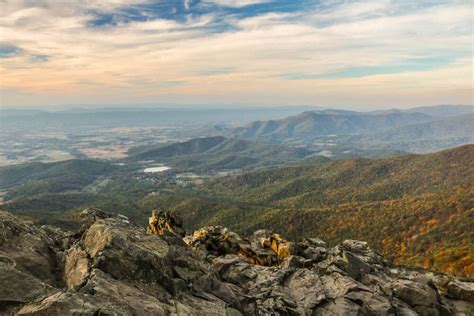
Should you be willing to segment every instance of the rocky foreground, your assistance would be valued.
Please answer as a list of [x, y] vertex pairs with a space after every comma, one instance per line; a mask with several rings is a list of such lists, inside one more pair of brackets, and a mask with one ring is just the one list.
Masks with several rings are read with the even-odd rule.
[[0, 211], [0, 314], [81, 315], [313, 315], [474, 315], [474, 284], [454, 279], [445, 275], [411, 270], [389, 264], [363, 242], [348, 240], [335, 247], [329, 247], [320, 239], [307, 239], [297, 243], [289, 242], [267, 231], [259, 231], [244, 239], [223, 227], [207, 227], [186, 236], [179, 219], [163, 211], [151, 216], [148, 231], [133, 224], [125, 216], [113, 216], [95, 209], [86, 209], [81, 214], [84, 226], [74, 235], [49, 226], [36, 227], [31, 223], [22, 221], [9, 213]]

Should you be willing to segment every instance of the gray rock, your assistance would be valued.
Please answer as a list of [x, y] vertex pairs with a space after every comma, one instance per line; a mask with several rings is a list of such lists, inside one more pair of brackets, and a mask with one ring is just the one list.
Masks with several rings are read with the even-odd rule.
[[307, 269], [301, 269], [294, 272], [287, 282], [286, 285], [289, 291], [290, 296], [297, 305], [297, 310], [300, 315], [310, 315], [316, 307], [324, 301], [325, 301], [326, 297], [323, 285], [321, 279], [314, 271]]
[[449, 282], [447, 286], [447, 292], [448, 296], [454, 299], [458, 300], [462, 300], [470, 302], [474, 302], [474, 283], [472, 282], [463, 282], [458, 280], [454, 280], [454, 281]]
[[302, 268], [306, 266], [309, 266], [309, 263], [312, 261], [307, 262], [304, 258], [298, 256], [292, 255], [282, 260], [280, 266], [281, 268], [286, 269], [295, 269]]
[[469, 315], [473, 315], [472, 284], [447, 277], [388, 265], [382, 257], [371, 250], [367, 243], [350, 240], [336, 247], [329, 247], [321, 240], [307, 239], [298, 243], [289, 242], [269, 231], [258, 231], [245, 239], [221, 226], [207, 227], [181, 238], [172, 225], [161, 235], [148, 234], [145, 229], [134, 225], [128, 218], [108, 214], [96, 209], [88, 209], [80, 213], [84, 224], [77, 233], [71, 234], [52, 227], [37, 227], [6, 212], [0, 212], [0, 314], [41, 315], [233, 315]]
[[55, 272], [59, 263], [56, 261], [59, 256], [50, 256], [56, 251], [54, 242], [45, 231], [33, 225], [32, 223], [20, 220], [9, 213], [0, 210], [0, 256], [4, 258], [3, 262], [13, 266], [18, 270], [34, 277], [50, 285], [56, 285], [59, 279]]
[[424, 306], [429, 307], [434, 306], [437, 302], [437, 294], [435, 290], [424, 284], [412, 281], [406, 280], [395, 280], [390, 286], [393, 290], [393, 294], [398, 298], [406, 302], [412, 306]]
[[115, 309], [111, 310], [103, 305], [94, 297], [90, 295], [70, 292], [59, 292], [57, 293], [37, 302], [33, 302], [22, 307], [17, 313], [17, 315], [46, 315], [51, 316], [74, 315], [97, 315], [99, 312], [113, 314], [119, 314], [119, 310]]
[[341, 297], [339, 297], [333, 300], [330, 300], [317, 309], [313, 315], [318, 316], [338, 316], [342, 315], [346, 316], [356, 316], [367, 315], [363, 311], [362, 307], [348, 299]]

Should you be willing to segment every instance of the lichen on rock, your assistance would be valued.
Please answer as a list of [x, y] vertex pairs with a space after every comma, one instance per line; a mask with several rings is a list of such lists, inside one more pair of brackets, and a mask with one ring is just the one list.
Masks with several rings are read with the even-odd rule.
[[166, 233], [179, 236], [184, 237], [185, 231], [183, 227], [183, 223], [181, 219], [178, 215], [170, 213], [166, 211], [162, 210], [153, 210], [151, 215], [149, 218], [149, 223], [147, 227], [147, 231], [152, 234], [158, 235], [160, 236]]

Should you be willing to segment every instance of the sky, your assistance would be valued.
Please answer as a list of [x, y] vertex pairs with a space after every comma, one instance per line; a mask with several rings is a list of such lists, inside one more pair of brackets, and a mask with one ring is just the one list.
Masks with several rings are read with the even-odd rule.
[[60, 107], [68, 105], [142, 105], [283, 106], [299, 106], [303, 105], [354, 108], [386, 108], [441, 104], [473, 104], [473, 4], [469, 1], [415, 1], [375, 0], [369, 1], [309, 0], [11, 0], [0, 0], [0, 107]]

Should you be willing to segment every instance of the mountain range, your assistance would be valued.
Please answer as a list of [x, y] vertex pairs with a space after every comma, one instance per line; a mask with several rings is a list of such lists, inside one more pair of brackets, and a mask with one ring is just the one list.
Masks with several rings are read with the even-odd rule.
[[265, 138], [282, 141], [288, 138], [300, 138], [305, 139], [319, 136], [349, 134], [380, 130], [422, 122], [426, 122], [432, 120], [430, 116], [420, 113], [399, 113], [367, 114], [360, 112], [328, 110], [321, 111], [312, 111], [304, 112], [298, 115], [279, 120], [261, 121], [254, 122], [244, 127], [235, 129], [235, 136], [245, 138]]
[[361, 112], [337, 110], [327, 110], [309, 111], [293, 116], [278, 120], [256, 121], [245, 126], [233, 129], [229, 134], [239, 138], [250, 139], [261, 141], [301, 145], [303, 143], [311, 148], [324, 149], [340, 153], [344, 151], [356, 151], [371, 149], [383, 149], [416, 152], [429, 152], [474, 142], [474, 133], [472, 121], [474, 117], [474, 106], [436, 106], [434, 107], [423, 107], [406, 110], [387, 110], [367, 112]]

